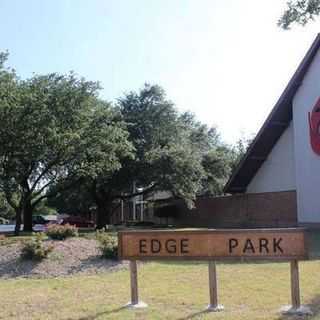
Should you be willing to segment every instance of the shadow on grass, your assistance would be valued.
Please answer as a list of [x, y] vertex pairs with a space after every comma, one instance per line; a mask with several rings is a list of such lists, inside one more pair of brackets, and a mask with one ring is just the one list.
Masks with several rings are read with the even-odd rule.
[[105, 316], [114, 314], [119, 312], [127, 308], [126, 306], [123, 306], [121, 307], [107, 311], [100, 312], [93, 315], [91, 315], [83, 317], [70, 319], [71, 320], [94, 320], [101, 316]]
[[309, 319], [318, 319], [318, 318], [320, 314], [320, 295], [316, 295], [307, 305], [311, 310], [313, 314], [311, 315], [302, 316], [284, 315], [280, 315], [278, 319], [276, 320], [293, 320], [300, 319], [298, 320]]
[[[307, 306], [310, 307], [311, 310], [313, 314], [311, 315], [307, 315], [303, 316], [299, 315], [282, 315], [282, 314], [276, 319], [279, 320], [303, 320], [307, 319], [310, 320], [314, 319], [318, 319], [318, 318], [320, 314], [320, 295], [316, 295]], [[196, 312], [191, 314], [184, 317], [179, 318], [178, 320], [188, 320], [195, 319], [202, 315], [204, 315], [211, 312], [207, 310], [203, 310], [203, 311]]]
[[201, 310], [203, 311], [196, 312], [189, 315], [185, 317], [179, 318], [177, 319], [180, 320], [188, 320], [195, 319], [202, 315], [209, 313], [212, 313], [208, 310]]

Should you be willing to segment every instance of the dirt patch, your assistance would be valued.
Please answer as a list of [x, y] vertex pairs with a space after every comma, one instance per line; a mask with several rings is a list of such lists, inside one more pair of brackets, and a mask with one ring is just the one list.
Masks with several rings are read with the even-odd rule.
[[113, 271], [127, 267], [126, 263], [102, 258], [98, 247], [97, 241], [83, 238], [71, 238], [64, 241], [56, 241], [46, 240], [47, 244], [53, 245], [54, 249], [47, 259], [42, 260], [41, 262], [33, 261], [27, 261], [20, 258], [22, 243], [16, 243], [0, 246], [0, 278], [9, 278], [26, 277], [39, 278], [58, 277], [79, 274], [95, 274], [106, 271]]

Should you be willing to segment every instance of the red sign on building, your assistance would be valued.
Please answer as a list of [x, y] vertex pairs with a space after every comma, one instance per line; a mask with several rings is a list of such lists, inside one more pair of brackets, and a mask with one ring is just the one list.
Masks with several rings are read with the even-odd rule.
[[320, 98], [319, 98], [312, 111], [313, 112], [309, 112], [309, 122], [310, 140], [311, 146], [313, 151], [318, 155], [320, 155]]

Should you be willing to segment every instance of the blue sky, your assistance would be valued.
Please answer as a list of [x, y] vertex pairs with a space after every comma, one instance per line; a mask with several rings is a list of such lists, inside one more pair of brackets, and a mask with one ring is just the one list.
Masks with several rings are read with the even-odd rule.
[[305, 52], [320, 29], [319, 22], [312, 23], [305, 28], [297, 27], [285, 32], [276, 26], [276, 22], [287, 1], [273, 0], [266, 1], [246, 0], [106, 0], [57, 0], [53, 1], [33, 0], [0, 0], [0, 50], [10, 50], [9, 64], [23, 77], [30, 77], [32, 73], [65, 72], [72, 70], [90, 80], [99, 80], [103, 86], [102, 97], [112, 101], [127, 91], [139, 89], [145, 82], [161, 84], [180, 110], [191, 110], [202, 122], [217, 126], [224, 140], [233, 144], [240, 137], [257, 131], [275, 103]]

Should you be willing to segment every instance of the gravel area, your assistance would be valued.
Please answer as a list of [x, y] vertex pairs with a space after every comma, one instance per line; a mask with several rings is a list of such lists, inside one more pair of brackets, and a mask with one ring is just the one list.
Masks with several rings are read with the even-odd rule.
[[16, 243], [0, 246], [0, 278], [13, 278], [22, 277], [43, 278], [67, 276], [77, 274], [95, 274], [107, 271], [114, 271], [128, 267], [126, 263], [105, 259], [101, 258], [99, 249], [96, 240], [91, 240], [83, 238], [71, 238], [64, 241], [53, 241], [47, 240], [48, 245], [51, 244], [55, 247], [48, 257], [40, 262], [34, 261], [28, 261], [20, 259], [22, 243]]

